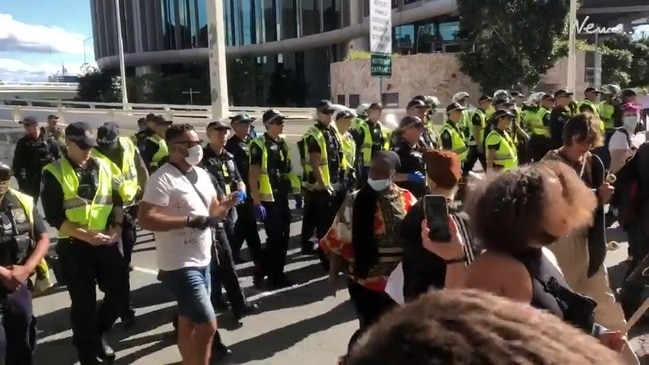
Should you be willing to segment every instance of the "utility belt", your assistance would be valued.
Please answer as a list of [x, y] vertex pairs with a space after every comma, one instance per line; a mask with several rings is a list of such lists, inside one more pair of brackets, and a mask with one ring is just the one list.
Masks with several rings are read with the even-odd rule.
[[[311, 184], [309, 183], [304, 183], [303, 186], [305, 190], [311, 191], [313, 192], [324, 191], [327, 189], [321, 185], [322, 184], [316, 183]], [[344, 184], [340, 183], [334, 183], [329, 185], [333, 188], [333, 190], [337, 192], [343, 190], [344, 186]]]
[[33, 248], [33, 242], [27, 233], [21, 235], [10, 237], [2, 237], [2, 249], [0, 249], [0, 265], [5, 267], [18, 264], [21, 265], [27, 260]]

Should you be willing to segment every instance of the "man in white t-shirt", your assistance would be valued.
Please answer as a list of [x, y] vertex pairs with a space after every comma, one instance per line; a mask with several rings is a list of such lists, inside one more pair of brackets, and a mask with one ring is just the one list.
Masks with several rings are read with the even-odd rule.
[[611, 158], [610, 167], [610, 173], [614, 174], [618, 172], [630, 157], [632, 157], [638, 147], [634, 145], [635, 130], [639, 122], [639, 107], [635, 104], [627, 104], [622, 107], [623, 116], [622, 117], [622, 127], [618, 128], [611, 137], [609, 144], [609, 149]]
[[190, 124], [172, 125], [166, 133], [165, 139], [169, 148], [169, 162], [158, 169], [150, 178], [145, 189], [138, 216], [139, 225], [144, 229], [156, 232], [156, 251], [160, 282], [174, 294], [178, 308], [178, 345], [184, 364], [208, 364], [214, 337], [216, 338], [213, 349], [216, 357], [228, 353], [228, 349], [221, 342], [217, 332], [216, 315], [210, 300], [210, 265], [213, 243], [212, 228], [218, 225], [221, 219], [237, 201], [236, 193], [222, 202], [218, 201], [217, 194], [208, 172], [196, 166], [202, 159], [203, 150], [198, 135]]

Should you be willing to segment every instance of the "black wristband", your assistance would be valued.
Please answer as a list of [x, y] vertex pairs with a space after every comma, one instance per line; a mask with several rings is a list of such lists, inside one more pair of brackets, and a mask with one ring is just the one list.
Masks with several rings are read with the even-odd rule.
[[466, 256], [462, 256], [462, 257], [449, 260], [445, 260], [446, 265], [448, 265], [460, 263], [465, 263], [466, 261]]

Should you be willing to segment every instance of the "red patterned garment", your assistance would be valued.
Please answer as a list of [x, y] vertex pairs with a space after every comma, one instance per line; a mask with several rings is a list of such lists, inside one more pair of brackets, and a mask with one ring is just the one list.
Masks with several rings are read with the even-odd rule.
[[399, 234], [401, 223], [404, 217], [417, 200], [409, 191], [392, 184], [389, 192], [380, 196], [375, 207], [374, 230], [379, 253], [379, 262], [370, 269], [367, 279], [354, 278], [354, 259], [355, 255], [352, 243], [352, 229], [351, 225], [354, 201], [359, 191], [356, 191], [348, 195], [329, 230], [319, 243], [324, 252], [334, 254], [342, 258], [346, 263], [345, 272], [366, 288], [376, 291], [384, 291], [388, 277], [401, 260], [403, 252], [403, 241]]

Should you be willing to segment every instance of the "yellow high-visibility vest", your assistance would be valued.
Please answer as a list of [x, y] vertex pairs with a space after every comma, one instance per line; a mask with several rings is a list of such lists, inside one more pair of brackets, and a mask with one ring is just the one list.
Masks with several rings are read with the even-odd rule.
[[[113, 208], [112, 195], [112, 174], [109, 165], [102, 160], [97, 158], [93, 158], [93, 162], [97, 165], [99, 173], [98, 176], [98, 184], [93, 201], [78, 196], [79, 180], [77, 174], [66, 157], [64, 157], [45, 166], [44, 170], [50, 172], [56, 179], [59, 183], [62, 189], [64, 197], [63, 205], [67, 220], [87, 229], [100, 232], [106, 229], [107, 222]], [[64, 238], [60, 234], [59, 238]]]
[[[261, 201], [270, 202], [274, 202], [274, 197], [272, 187], [268, 173], [268, 151], [266, 145], [266, 139], [265, 134], [256, 138], [251, 141], [251, 145], [256, 145], [262, 150], [262, 160], [260, 168], [260, 174], [258, 179], [259, 191]], [[300, 192], [300, 180], [296, 174], [291, 172], [283, 176], [290, 181], [291, 193], [296, 194]], [[285, 155], [284, 153], [280, 148], [281, 159], [290, 165], [291, 163], [290, 156], [290, 152]], [[282, 140], [282, 143], [287, 145], [287, 151], [289, 148], [287, 144]]]
[[486, 146], [499, 144], [499, 148], [496, 152], [496, 156], [493, 162], [500, 166], [502, 166], [503, 170], [508, 170], [518, 166], [517, 150], [516, 145], [506, 130], [501, 132], [496, 130], [492, 130], [487, 137], [486, 142]]
[[161, 137], [157, 133], [147, 138], [147, 139], [153, 142], [158, 145], [158, 149], [156, 153], [152, 157], [151, 164], [150, 162], [151, 167], [158, 168], [162, 159], [169, 155], [168, 147], [166, 141]]
[[123, 200], [125, 206], [134, 202], [136, 196], [140, 189], [138, 181], [137, 170], [135, 163], [135, 154], [136, 148], [132, 140], [126, 137], [119, 137], [119, 143], [123, 151], [121, 166], [119, 166], [100, 152], [97, 148], [93, 148], [92, 155], [106, 162], [110, 167], [113, 177], [113, 182], [116, 186], [115, 187], [119, 192]]
[[446, 121], [442, 127], [442, 134], [446, 131], [450, 134], [452, 143], [452, 147], [451, 151], [457, 154], [460, 162], [464, 162], [468, 155], [468, 149], [464, 137], [455, 125], [452, 125], [450, 121]]

